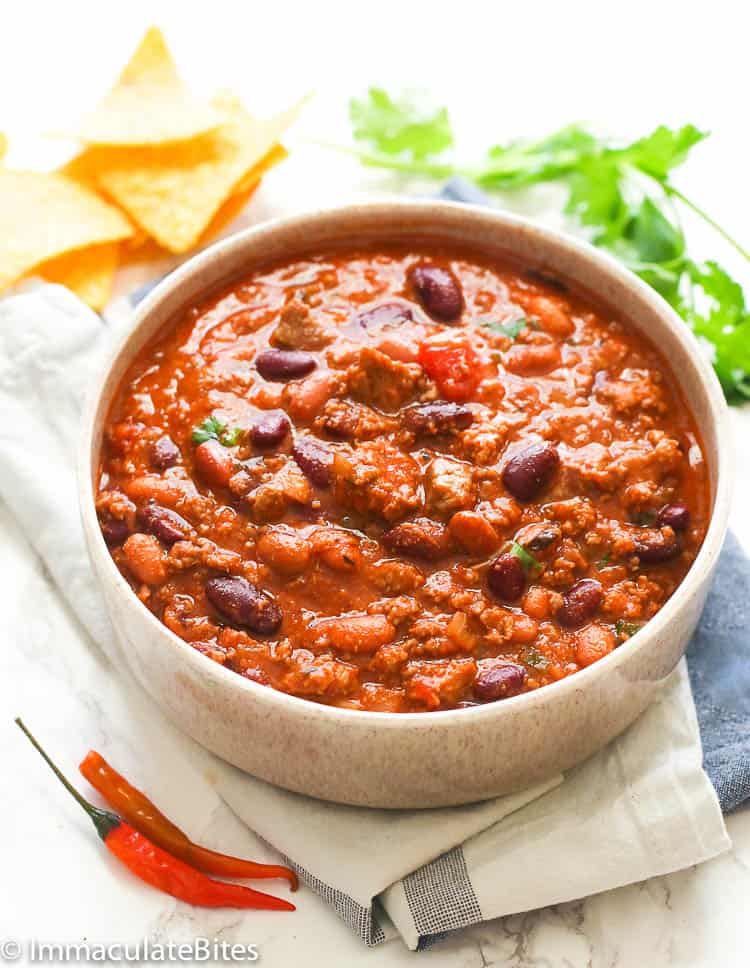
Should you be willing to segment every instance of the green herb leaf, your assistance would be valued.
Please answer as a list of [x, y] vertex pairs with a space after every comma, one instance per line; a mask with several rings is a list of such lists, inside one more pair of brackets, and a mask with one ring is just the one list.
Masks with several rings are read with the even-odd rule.
[[642, 624], [627, 621], [621, 619], [616, 621], [615, 626], [615, 631], [618, 641], [623, 641], [633, 636], [642, 628]]
[[381, 88], [370, 88], [365, 99], [359, 100], [354, 98], [349, 101], [349, 113], [355, 140], [366, 144], [372, 149], [387, 155], [404, 155], [411, 159], [418, 160], [437, 155], [453, 145], [453, 135], [448, 113], [445, 108], [427, 109], [421, 105], [415, 95], [405, 95], [397, 99], [393, 98]]
[[632, 143], [620, 153], [623, 159], [654, 178], [665, 179], [672, 169], [682, 164], [686, 159], [691, 148], [708, 137], [708, 132], [701, 131], [691, 123], [676, 130], [663, 126], [658, 127], [649, 135]]
[[684, 313], [695, 333], [709, 348], [711, 359], [720, 381], [730, 401], [750, 399], [750, 320], [742, 288], [716, 263], [710, 261], [702, 264], [689, 263], [687, 270], [694, 289], [693, 296], [696, 307], [686, 307]]
[[601, 570], [605, 568], [609, 565], [611, 560], [611, 556], [608, 551], [597, 563], [597, 569]]
[[193, 429], [192, 436], [193, 443], [200, 444], [208, 440], [213, 439], [219, 440], [225, 446], [232, 446], [236, 444], [240, 438], [243, 432], [241, 428], [236, 428], [228, 429], [225, 423], [213, 414], [208, 417], [197, 427]]
[[192, 436], [193, 443], [200, 444], [210, 439], [219, 439], [219, 435], [225, 431], [225, 424], [212, 414], [208, 417], [197, 427], [193, 429]]
[[542, 670], [547, 667], [548, 663], [547, 659], [539, 651], [532, 647], [524, 652], [521, 657], [524, 663], [534, 668]]
[[529, 325], [529, 321], [524, 317], [519, 319], [502, 323], [498, 321], [490, 320], [481, 320], [480, 325], [505, 336], [514, 341], [522, 331]]
[[519, 558], [526, 573], [529, 574], [537, 573], [542, 570], [542, 566], [540, 562], [521, 545], [517, 542], [513, 541], [509, 552]]
[[227, 430], [220, 435], [220, 442], [225, 446], [230, 447], [236, 445], [242, 436], [243, 432], [242, 428], [236, 427]]

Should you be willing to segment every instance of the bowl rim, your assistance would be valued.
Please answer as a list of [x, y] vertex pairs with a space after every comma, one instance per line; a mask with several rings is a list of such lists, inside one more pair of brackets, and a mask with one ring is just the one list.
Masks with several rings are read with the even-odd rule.
[[[106, 353], [85, 400], [77, 464], [80, 511], [91, 557], [98, 557], [94, 571], [97, 582], [107, 580], [129, 608], [137, 608], [148, 625], [171, 645], [180, 658], [203, 676], [247, 696], [247, 700], [290, 715], [328, 720], [330, 724], [421, 731], [460, 723], [479, 726], [483, 721], [563, 701], [571, 692], [582, 691], [599, 677], [616, 675], [617, 669], [651, 646], [695, 592], [700, 589], [720, 553], [727, 527], [732, 486], [732, 457], [728, 408], [718, 380], [692, 331], [659, 294], [609, 254], [584, 241], [514, 213], [487, 207], [435, 199], [403, 199], [398, 197], [315, 209], [264, 221], [217, 242], [190, 258], [162, 279], [141, 302]], [[245, 678], [204, 656], [169, 629], [139, 600], [115, 564], [101, 534], [95, 509], [93, 479], [93, 444], [100, 401], [111, 372], [135, 333], [146, 325], [153, 311], [190, 277], [215, 262], [214, 282], [206, 285], [205, 293], [222, 282], [220, 267], [223, 259], [266, 235], [297, 227], [312, 229], [332, 218], [366, 216], [377, 210], [398, 210], [405, 218], [412, 212], [439, 218], [441, 211], [504, 225], [507, 230], [534, 234], [544, 246], [566, 248], [578, 261], [587, 261], [598, 276], [610, 278], [633, 291], [634, 296], [646, 303], [692, 357], [709, 406], [709, 420], [714, 424], [717, 444], [714, 496], [710, 523], [702, 545], [683, 580], [664, 606], [628, 642], [628, 649], [617, 649], [592, 665], [547, 686], [497, 702], [461, 709], [398, 713], [342, 708], [287, 694]], [[685, 397], [679, 374], [674, 376]], [[237, 273], [228, 273], [223, 278], [227, 280]], [[596, 289], [587, 290], [596, 297]]]

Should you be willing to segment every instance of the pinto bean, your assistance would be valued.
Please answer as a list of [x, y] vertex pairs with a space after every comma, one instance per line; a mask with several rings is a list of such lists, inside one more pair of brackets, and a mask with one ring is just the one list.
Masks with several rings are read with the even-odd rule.
[[354, 321], [364, 329], [375, 329], [387, 326], [399, 326], [413, 320], [413, 311], [407, 304], [395, 302], [385, 302], [360, 312], [354, 317]]
[[281, 525], [265, 530], [256, 543], [256, 554], [259, 559], [284, 575], [295, 575], [304, 571], [308, 567], [311, 555], [310, 544], [295, 529]]
[[658, 513], [656, 522], [659, 527], [669, 526], [676, 532], [685, 531], [689, 527], [690, 519], [690, 512], [686, 505], [682, 503], [675, 503], [664, 506]]
[[134, 533], [128, 538], [123, 547], [123, 552], [127, 566], [136, 579], [146, 585], [158, 585], [164, 582], [166, 578], [166, 568], [163, 549], [156, 536], [140, 533]]
[[448, 527], [450, 534], [454, 541], [470, 554], [479, 555], [485, 555], [494, 551], [499, 543], [498, 535], [490, 522], [480, 512], [464, 510], [456, 513], [451, 517]]
[[327, 372], [317, 372], [303, 380], [293, 382], [284, 387], [282, 397], [282, 403], [285, 410], [296, 424], [309, 424], [318, 414], [336, 390], [337, 379], [334, 374]]
[[137, 518], [140, 524], [149, 532], [154, 535], [166, 545], [170, 545], [187, 537], [193, 527], [180, 515], [174, 511], [156, 504], [149, 504], [137, 510]]
[[543, 375], [559, 367], [561, 363], [561, 354], [559, 345], [555, 342], [539, 343], [514, 345], [506, 355], [504, 361], [505, 368], [512, 373], [523, 376], [532, 375]]
[[616, 643], [615, 636], [611, 629], [606, 626], [596, 623], [592, 623], [576, 633], [576, 660], [580, 666], [589, 666], [614, 650]]
[[468, 406], [459, 404], [438, 402], [409, 407], [400, 414], [404, 428], [412, 433], [430, 436], [455, 432], [469, 427], [473, 421], [473, 414]]
[[526, 578], [522, 562], [519, 557], [509, 552], [501, 553], [491, 564], [487, 572], [487, 585], [492, 594], [500, 600], [509, 602], [517, 600], [521, 595], [525, 587]]
[[509, 661], [494, 659], [482, 659], [477, 662], [477, 672], [473, 687], [475, 697], [482, 702], [492, 702], [514, 696], [522, 692], [526, 681], [526, 671], [523, 666]]
[[292, 449], [292, 456], [304, 474], [314, 485], [322, 488], [330, 486], [333, 478], [333, 453], [321, 443], [310, 437], [297, 437]]
[[604, 596], [604, 591], [600, 581], [585, 578], [576, 582], [563, 597], [563, 603], [557, 613], [557, 619], [563, 625], [570, 628], [580, 626], [592, 618], [600, 606]]
[[662, 530], [654, 529], [640, 529], [634, 537], [634, 554], [638, 556], [641, 562], [647, 564], [658, 564], [669, 560], [679, 555], [680, 547], [672, 528], [663, 528]]
[[282, 612], [279, 606], [264, 592], [242, 577], [215, 577], [208, 580], [205, 586], [206, 596], [217, 611], [234, 625], [239, 626], [257, 634], [270, 635], [277, 631], [282, 621]]
[[355, 534], [339, 528], [321, 527], [314, 532], [311, 537], [311, 543], [314, 554], [321, 562], [332, 570], [342, 573], [351, 573], [357, 570], [362, 560], [359, 545], [359, 540]]
[[122, 544], [127, 538], [130, 532], [128, 525], [126, 521], [113, 518], [109, 518], [100, 522], [102, 534], [107, 545], [111, 547]]
[[389, 529], [382, 536], [382, 542], [389, 551], [404, 556], [427, 560], [435, 560], [445, 553], [445, 528], [438, 523], [428, 518], [418, 518], [413, 521], [405, 522]]
[[534, 500], [549, 483], [559, 464], [559, 455], [554, 446], [547, 442], [539, 442], [530, 445], [511, 457], [504, 466], [502, 473], [502, 480], [505, 487], [515, 499], [526, 502]]
[[358, 653], [374, 653], [380, 646], [388, 644], [396, 639], [396, 629], [385, 616], [379, 614], [369, 615], [363, 614], [321, 619], [315, 622], [311, 628], [316, 637], [317, 644], [322, 647], [332, 647], [343, 652]]
[[194, 455], [195, 467], [200, 476], [209, 484], [213, 486], [227, 486], [235, 468], [235, 461], [230, 451], [217, 440], [209, 439], [200, 444], [196, 449]]
[[436, 265], [417, 264], [409, 270], [408, 277], [420, 302], [427, 313], [434, 318], [442, 322], [453, 322], [460, 316], [463, 306], [463, 297], [460, 284], [451, 271]]
[[153, 443], [150, 450], [150, 461], [152, 466], [158, 470], [163, 470], [175, 465], [180, 459], [180, 451], [178, 447], [168, 435], [164, 435]]
[[278, 446], [290, 431], [291, 425], [288, 416], [282, 411], [269, 411], [261, 416], [251, 425], [248, 431], [248, 437], [255, 446], [262, 449], [268, 449]]
[[314, 370], [317, 365], [316, 357], [309, 352], [296, 350], [269, 349], [260, 353], [256, 358], [256, 367], [261, 376], [268, 381], [283, 382], [304, 377]]

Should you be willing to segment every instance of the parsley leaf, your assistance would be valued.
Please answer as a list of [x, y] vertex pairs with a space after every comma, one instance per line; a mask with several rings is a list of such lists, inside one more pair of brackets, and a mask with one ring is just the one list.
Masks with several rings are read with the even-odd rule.
[[693, 296], [695, 305], [684, 309], [685, 316], [700, 340], [707, 344], [711, 352], [712, 362], [727, 396], [731, 402], [750, 398], [750, 318], [742, 289], [716, 262], [711, 261], [701, 264], [689, 262], [687, 270], [694, 287]]
[[621, 155], [623, 159], [654, 178], [665, 179], [672, 169], [682, 164], [686, 159], [691, 148], [708, 137], [708, 132], [701, 131], [691, 124], [687, 124], [675, 131], [663, 125], [657, 128], [649, 135], [634, 142], [622, 150]]
[[219, 440], [225, 447], [233, 446], [238, 442], [241, 437], [243, 432], [241, 428], [237, 427], [228, 429], [226, 424], [213, 414], [208, 417], [198, 426], [193, 429], [192, 436], [192, 442], [198, 445], [212, 439]]
[[354, 98], [349, 101], [349, 112], [355, 139], [369, 145], [371, 149], [389, 155], [403, 155], [418, 160], [441, 153], [453, 145], [453, 135], [448, 112], [444, 107], [433, 111], [423, 108], [413, 94], [406, 94], [396, 100], [381, 88], [370, 88], [365, 99], [359, 100]]

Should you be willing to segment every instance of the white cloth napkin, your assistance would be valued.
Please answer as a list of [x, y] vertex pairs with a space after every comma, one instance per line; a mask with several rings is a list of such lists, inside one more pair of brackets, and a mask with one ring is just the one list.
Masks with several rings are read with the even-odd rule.
[[[327, 804], [274, 788], [211, 757], [211, 778], [220, 795], [241, 819], [294, 863], [308, 883], [371, 945], [398, 934], [411, 949], [443, 932], [475, 922], [569, 900], [676, 870], [709, 859], [730, 846], [714, 790], [702, 769], [700, 739], [684, 662], [670, 678], [661, 696], [628, 732], [575, 771], [517, 795], [465, 807], [430, 811], [376, 811]], [[74, 466], [81, 397], [94, 378], [111, 333], [100, 320], [60, 286], [44, 286], [0, 302], [0, 495], [8, 504], [66, 600], [96, 643], [119, 666], [117, 648], [88, 563], [78, 513]], [[183, 755], [204, 763], [207, 755], [186, 738]], [[152, 755], [164, 755], [156, 743]]]

